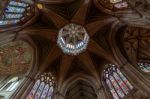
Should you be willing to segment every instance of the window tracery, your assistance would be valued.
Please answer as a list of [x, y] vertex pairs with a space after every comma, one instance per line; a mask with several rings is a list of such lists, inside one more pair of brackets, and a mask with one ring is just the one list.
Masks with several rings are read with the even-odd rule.
[[115, 12], [118, 10], [121, 10], [129, 8], [128, 2], [124, 0], [94, 0], [98, 3], [94, 3], [100, 8], [102, 6], [107, 9], [112, 11]]
[[39, 79], [37, 79], [28, 96], [27, 95], [27, 99], [46, 99], [44, 98], [49, 99], [53, 98], [52, 97], [55, 85], [55, 77], [49, 72], [50, 73], [45, 73], [41, 75]]
[[116, 66], [111, 64], [108, 64], [106, 65], [108, 68], [104, 70], [104, 77], [103, 75], [104, 80], [110, 91], [114, 99], [121, 99], [125, 97], [125, 96], [129, 94], [129, 93], [133, 88], [133, 87], [129, 81], [127, 79]]
[[58, 36], [57, 43], [60, 48], [61, 48], [64, 53], [71, 55], [77, 55], [84, 51], [87, 48], [89, 40], [89, 36], [87, 32], [83, 26], [77, 24], [71, 23], [73, 24], [69, 24], [60, 29]]
[[111, 3], [117, 3], [123, 1], [121, 0], [110, 0]]
[[115, 8], [124, 8], [128, 6], [128, 3], [126, 1], [122, 0], [110, 0], [111, 3], [113, 3]]
[[21, 19], [25, 18], [23, 17], [27, 15], [29, 10], [30, 10], [30, 8], [29, 4], [21, 2], [20, 2], [13, 0], [9, 2], [9, 3], [4, 10], [3, 14], [0, 19], [0, 26], [7, 25], [15, 24], [19, 22], [20, 20], [21, 22]]
[[146, 62], [139, 62], [138, 65], [142, 71], [146, 73], [150, 73], [150, 63]]

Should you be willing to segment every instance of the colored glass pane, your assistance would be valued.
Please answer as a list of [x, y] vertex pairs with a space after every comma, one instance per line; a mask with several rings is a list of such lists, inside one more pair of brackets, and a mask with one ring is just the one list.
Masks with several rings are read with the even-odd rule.
[[143, 72], [150, 73], [150, 63], [146, 62], [141, 63], [143, 62], [137, 64], [139, 65], [139, 66]]
[[27, 7], [29, 5], [24, 3], [14, 1], [10, 1], [9, 5], [18, 6], [23, 7]]
[[32, 89], [28, 96], [29, 97], [33, 98], [35, 93], [37, 90], [40, 84], [40, 80], [37, 80]]
[[0, 20], [0, 24], [1, 26], [5, 25], [9, 25], [18, 23], [21, 19], [22, 18], [23, 20], [24, 17], [22, 16], [26, 15], [24, 14], [28, 12], [25, 12], [30, 9], [29, 4], [24, 3], [17, 1], [10, 1], [8, 5], [6, 7], [4, 13], [1, 18]]
[[35, 95], [35, 99], [40, 99], [41, 94], [44, 88], [45, 84], [46, 83], [42, 82], [39, 87]]
[[108, 68], [104, 70], [104, 78], [109, 89], [114, 99], [118, 99], [122, 98], [121, 99], [125, 97], [129, 92], [129, 91], [133, 89], [133, 87], [130, 83], [126, 78], [116, 66], [111, 64], [108, 64], [107, 66]]
[[121, 0], [110, 0], [111, 3], [117, 3], [123, 1]]
[[45, 99], [45, 98], [47, 95], [49, 88], [49, 84], [47, 84], [44, 89], [44, 90], [40, 99]]
[[37, 81], [33, 87], [31, 91], [27, 97], [27, 99], [51, 99], [53, 93], [54, 87], [54, 83], [52, 82], [55, 82], [54, 79], [53, 75], [50, 73], [44, 73], [44, 75], [43, 73], [38, 81], [37, 79]]

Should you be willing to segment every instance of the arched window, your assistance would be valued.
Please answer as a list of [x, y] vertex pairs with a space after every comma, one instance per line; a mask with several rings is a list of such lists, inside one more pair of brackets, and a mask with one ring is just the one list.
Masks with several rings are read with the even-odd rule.
[[23, 82], [24, 82], [25, 75], [28, 71], [32, 65], [33, 55], [33, 50], [31, 46], [27, 43], [23, 41], [16, 41], [12, 42], [9, 42], [0, 44], [0, 96], [4, 96], [6, 98], [4, 99], [9, 99], [14, 93], [15, 95], [15, 91], [19, 91], [21, 89], [19, 88], [22, 83]]
[[25, 15], [29, 13], [27, 13], [30, 8], [29, 4], [13, 0], [11, 0], [4, 10], [3, 13], [3, 14], [0, 19], [0, 26], [6, 25], [10, 25], [18, 23], [18, 22], [25, 17], [23, 16], [27, 16]]
[[139, 62], [138, 65], [142, 71], [146, 73], [150, 73], [150, 63], [146, 62]]
[[110, 0], [110, 3], [113, 3], [115, 8], [123, 8], [128, 7], [128, 3], [126, 1], [122, 0]]
[[40, 78], [36, 80], [36, 81], [28, 96], [27, 95], [27, 99], [51, 99], [53, 94], [55, 83], [55, 77], [49, 72], [50, 73], [46, 73], [42, 74]]
[[104, 72], [103, 78], [111, 93], [114, 99], [120, 99], [124, 98], [128, 93], [129, 95], [129, 93], [133, 88], [133, 87], [129, 81], [127, 79], [116, 66], [111, 64], [107, 64], [106, 67], [109, 67], [105, 69]]
[[111, 3], [115, 3], [122, 2], [122, 0], [110, 0]]
[[19, 82], [19, 78], [18, 77], [14, 77], [6, 83], [0, 90], [1, 91], [6, 91], [10, 92], [16, 90], [17, 86], [18, 88]]

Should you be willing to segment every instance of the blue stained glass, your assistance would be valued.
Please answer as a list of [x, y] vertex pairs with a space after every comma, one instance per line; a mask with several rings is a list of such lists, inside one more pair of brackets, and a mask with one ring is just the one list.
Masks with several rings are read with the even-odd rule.
[[0, 20], [0, 25], [5, 25], [10, 24], [14, 24], [18, 22], [19, 22], [18, 18], [17, 20]]
[[53, 90], [54, 86], [53, 88], [54, 84], [55, 83], [51, 83], [54, 82], [54, 76], [53, 78], [50, 76], [53, 76], [48, 73], [44, 73], [44, 75], [41, 75], [40, 80], [37, 81], [33, 87], [30, 93], [27, 98], [28, 99], [51, 99], [53, 92], [54, 88]]
[[29, 94], [27, 99], [29, 98], [30, 99], [29, 97], [32, 97], [33, 98], [35, 93], [38, 88], [40, 84], [40, 80], [37, 80], [32, 89], [30, 93]]
[[44, 88], [45, 84], [46, 83], [42, 82], [39, 87], [35, 95], [35, 99], [40, 99], [41, 94]]
[[45, 99], [45, 98], [47, 95], [49, 88], [49, 84], [47, 84], [44, 89], [42, 95], [40, 99]]
[[53, 86], [51, 86], [48, 93], [47, 98], [47, 99], [51, 99], [53, 92], [54, 88], [53, 90]]
[[23, 7], [27, 7], [29, 4], [22, 3], [13, 1], [10, 1], [9, 5], [19, 6]]
[[12, 6], [7, 6], [6, 10], [5, 11], [5, 12], [9, 12], [22, 13], [25, 11], [25, 8], [14, 7]]
[[10, 1], [8, 5], [6, 6], [4, 11], [5, 11], [0, 20], [0, 25], [6, 25], [15, 24], [19, 22], [23, 16], [26, 10], [27, 9], [31, 7], [27, 7], [30, 5], [28, 4], [14, 1]]
[[9, 19], [14, 18], [20, 18], [24, 15], [20, 14], [5, 14], [5, 18]]

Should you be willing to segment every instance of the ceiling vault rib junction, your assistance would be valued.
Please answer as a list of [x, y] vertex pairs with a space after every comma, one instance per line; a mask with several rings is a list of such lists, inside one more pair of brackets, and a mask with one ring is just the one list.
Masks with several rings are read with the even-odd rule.
[[[147, 0], [139, 1], [141, 0], [121, 0], [117, 2], [109, 0], [33, 0], [32, 4], [30, 5], [31, 11], [24, 13], [32, 16], [28, 17], [25, 17], [22, 19], [17, 24], [13, 25], [0, 25], [0, 34], [4, 38], [0, 37], [0, 49], [3, 45], [4, 42], [15, 42], [21, 40], [25, 42], [29, 42], [29, 45], [33, 46], [33, 50], [37, 49], [34, 53], [37, 60], [34, 60], [38, 66], [32, 71], [36, 72], [34, 78], [32, 79], [36, 79], [45, 72], [52, 72], [56, 77], [56, 92], [60, 93], [66, 99], [97, 99], [97, 89], [101, 86], [102, 74], [107, 64], [114, 64], [119, 67], [123, 65], [128, 63], [137, 66], [137, 62], [150, 59], [150, 50], [149, 50], [150, 38], [149, 34], [150, 28], [150, 2]], [[17, 74], [17, 69], [16, 62], [11, 64], [16, 64], [10, 68], [13, 70], [6, 69], [0, 66], [0, 70], [5, 75]], [[25, 72], [23, 68], [27, 69], [27, 67], [18, 67], [18, 71]], [[64, 90], [66, 92], [59, 92], [59, 90], [62, 90], [65, 86], [69, 86], [69, 88]], [[16, 2], [28, 2], [31, 0], [16, 0]], [[0, 65], [2, 61], [1, 57], [3, 58], [2, 54], [0, 50]], [[3, 9], [3, 14], [10, 9]], [[23, 51], [19, 47], [16, 52]], [[0, 24], [5, 20], [0, 19]], [[70, 81], [74, 76], [73, 83]], [[93, 81], [95, 84], [92, 85]], [[2, 75], [0, 72], [0, 76]]]

